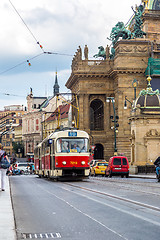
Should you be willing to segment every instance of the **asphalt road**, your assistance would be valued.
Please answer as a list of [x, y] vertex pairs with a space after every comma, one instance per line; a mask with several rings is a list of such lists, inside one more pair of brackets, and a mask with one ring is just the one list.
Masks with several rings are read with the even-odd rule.
[[144, 240], [159, 239], [160, 235], [160, 183], [157, 183], [156, 180], [147, 180], [112, 178], [90, 178], [89, 180], [80, 182], [56, 182], [34, 176], [29, 176], [14, 176], [10, 177], [12, 197], [16, 223], [17, 233], [18, 239], [44, 239], [83, 240], [118, 240], [122, 239], [129, 240]]

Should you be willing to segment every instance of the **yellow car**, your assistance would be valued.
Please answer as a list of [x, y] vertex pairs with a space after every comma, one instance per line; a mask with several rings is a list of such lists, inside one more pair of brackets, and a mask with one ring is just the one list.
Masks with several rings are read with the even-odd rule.
[[95, 164], [91, 169], [91, 174], [90, 172], [91, 177], [93, 174], [94, 176], [99, 175], [105, 175], [105, 171], [108, 165], [108, 163], [103, 161], [99, 161], [95, 163]]

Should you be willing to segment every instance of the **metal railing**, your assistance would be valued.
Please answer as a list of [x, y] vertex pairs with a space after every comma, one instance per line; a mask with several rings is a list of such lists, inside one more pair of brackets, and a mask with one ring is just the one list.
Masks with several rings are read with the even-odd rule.
[[155, 173], [155, 166], [153, 165], [147, 165], [143, 166], [137, 166], [138, 168], [138, 173], [146, 173], [144, 174], [151, 173]]

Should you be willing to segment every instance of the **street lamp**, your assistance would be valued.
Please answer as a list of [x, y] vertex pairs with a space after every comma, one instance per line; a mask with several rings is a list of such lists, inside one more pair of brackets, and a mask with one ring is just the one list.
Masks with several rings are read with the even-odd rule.
[[136, 91], [138, 84], [137, 80], [135, 78], [132, 82], [132, 85], [134, 89], [134, 100], [136, 100]]
[[132, 102], [126, 97], [128, 96], [125, 96], [124, 109], [127, 109], [127, 103], [128, 101], [131, 105], [132, 108]]
[[[136, 91], [138, 84], [137, 80], [135, 78], [132, 82], [132, 86], [134, 89], [134, 102], [136, 99]], [[124, 109], [127, 109], [127, 103], [128, 101], [131, 105], [132, 108], [133, 103], [126, 97], [128, 96], [125, 96]]]
[[107, 97], [106, 101], [109, 102], [111, 101], [113, 106], [113, 111], [114, 115], [112, 116], [110, 116], [110, 120], [111, 118], [113, 123], [114, 121], [114, 126], [110, 128], [114, 130], [114, 155], [117, 155], [117, 141], [116, 141], [118, 129], [117, 129], [119, 126], [118, 121], [119, 117], [120, 116], [116, 115], [115, 107], [114, 103], [115, 101], [114, 97]]

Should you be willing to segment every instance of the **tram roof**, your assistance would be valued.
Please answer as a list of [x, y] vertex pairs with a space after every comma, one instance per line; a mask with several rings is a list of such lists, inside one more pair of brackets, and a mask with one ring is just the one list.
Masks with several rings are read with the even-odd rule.
[[75, 128], [71, 128], [67, 129], [57, 130], [55, 132], [51, 133], [48, 137], [43, 140], [43, 142], [49, 139], [51, 139], [61, 137], [68, 137], [69, 135], [69, 131], [71, 134], [72, 135], [72, 133], [77, 133], [77, 135], [70, 136], [71, 137], [84, 137], [89, 138], [89, 137], [88, 133], [82, 130], [79, 130]]

